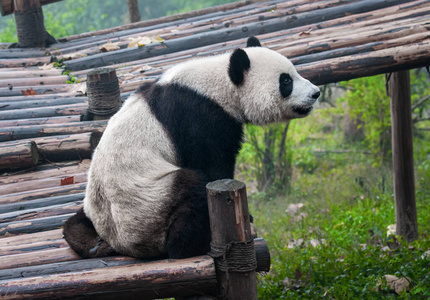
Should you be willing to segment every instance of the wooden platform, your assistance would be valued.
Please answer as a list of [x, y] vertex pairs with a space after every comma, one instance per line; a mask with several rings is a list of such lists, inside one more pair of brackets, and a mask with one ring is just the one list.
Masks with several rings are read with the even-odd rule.
[[[86, 111], [85, 82], [87, 73], [94, 68], [108, 66], [116, 68], [123, 100], [144, 82], [153, 81], [168, 67], [190, 58], [220, 53], [244, 46], [248, 36], [256, 35], [264, 45], [290, 58], [302, 76], [319, 85], [366, 76], [428, 66], [430, 62], [430, 0], [324, 0], [318, 1], [294, 0], [290, 1], [243, 1], [218, 7], [60, 39], [58, 43], [47, 49], [0, 49], [0, 168], [0, 233], [0, 294], [3, 299], [50, 297], [83, 297], [87, 295], [102, 298], [114, 298], [120, 296], [158, 297], [171, 296], [171, 290], [160, 288], [166, 292], [159, 294], [144, 289], [145, 283], [154, 278], [139, 276], [145, 268], [145, 262], [126, 257], [80, 260], [63, 239], [61, 227], [66, 219], [82, 206], [91, 154], [106, 125], [106, 121], [81, 121], [80, 116]], [[200, 268], [207, 271], [203, 286], [209, 291], [214, 289], [213, 260], [205, 256], [197, 258]], [[148, 37], [160, 37], [163, 41], [137, 47], [127, 48], [131, 41], [141, 41]], [[100, 48], [109, 42], [115, 43], [119, 50], [103, 52]], [[177, 286], [189, 292], [191, 288], [178, 276]], [[54, 61], [60, 62], [70, 73], [50, 65]], [[174, 263], [160, 260], [160, 270]], [[185, 265], [188, 261], [174, 262]], [[15, 168], [9, 168], [12, 160]]]

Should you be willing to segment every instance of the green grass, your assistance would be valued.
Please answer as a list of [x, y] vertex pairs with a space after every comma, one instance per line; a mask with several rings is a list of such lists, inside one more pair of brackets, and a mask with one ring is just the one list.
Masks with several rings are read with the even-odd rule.
[[[259, 276], [259, 299], [430, 299], [430, 254], [426, 257], [424, 253], [430, 249], [430, 159], [428, 149], [416, 164], [416, 196], [420, 239], [408, 244], [400, 239], [400, 247], [396, 249], [386, 246], [396, 241], [395, 237], [387, 235], [387, 226], [395, 223], [395, 211], [391, 167], [373, 169], [371, 155], [360, 152], [366, 148], [360, 144], [344, 144], [341, 135], [335, 133], [321, 134], [318, 126], [318, 111], [315, 119], [299, 120], [290, 134], [290, 138], [294, 140], [294, 170], [290, 194], [271, 198], [259, 193], [249, 195], [249, 203], [259, 235], [267, 241], [272, 257], [272, 267], [268, 274]], [[410, 278], [410, 288], [408, 292], [397, 295], [384, 283], [378, 290], [377, 283], [385, 275]], [[317, 148], [332, 149], [351, 149], [358, 152], [339, 154], [328, 153], [324, 154], [312, 152]], [[285, 211], [290, 203], [304, 203], [303, 207], [293, 216]], [[417, 141], [417, 148], [422, 147], [421, 141]], [[316, 240], [320, 245], [312, 245]], [[316, 129], [308, 131], [312, 126]]]

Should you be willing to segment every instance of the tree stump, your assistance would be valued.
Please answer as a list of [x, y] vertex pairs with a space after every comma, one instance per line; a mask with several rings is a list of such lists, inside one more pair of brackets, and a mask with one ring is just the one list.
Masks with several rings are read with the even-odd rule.
[[114, 114], [118, 111], [122, 104], [118, 79], [114, 68], [103, 68], [90, 71], [87, 75], [87, 80], [88, 112], [92, 115], [92, 119], [95, 120], [109, 119]]
[[47, 47], [57, 42], [46, 30], [44, 24], [44, 20], [42, 8], [39, 0], [14, 0], [16, 29], [17, 30], [18, 42], [19, 47], [27, 48], [32, 47]]
[[217, 275], [219, 298], [231, 300], [236, 299], [257, 299], [256, 261], [253, 240], [251, 233], [250, 220], [247, 201], [245, 184], [235, 180], [225, 179], [209, 183], [207, 186], [208, 202], [212, 239], [210, 255], [214, 257]]

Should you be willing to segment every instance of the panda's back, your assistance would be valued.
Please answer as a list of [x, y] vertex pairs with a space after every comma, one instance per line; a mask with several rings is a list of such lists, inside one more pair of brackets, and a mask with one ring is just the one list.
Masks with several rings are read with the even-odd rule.
[[[174, 179], [174, 174], [178, 169], [172, 143], [160, 124], [150, 112], [147, 102], [139, 95], [132, 95], [117, 114], [111, 118], [100, 142], [93, 156], [84, 203], [84, 209], [86, 214], [92, 221], [99, 235], [118, 251], [123, 252], [138, 248], [142, 251], [142, 247], [136, 247], [135, 240], [145, 243], [145, 237], [148, 237], [148, 251], [145, 256], [155, 255], [165, 250], [165, 234], [169, 221], [164, 217], [170, 208], [168, 204], [170, 196], [168, 187], [172, 186]], [[128, 255], [141, 256], [143, 253], [132, 253]]]

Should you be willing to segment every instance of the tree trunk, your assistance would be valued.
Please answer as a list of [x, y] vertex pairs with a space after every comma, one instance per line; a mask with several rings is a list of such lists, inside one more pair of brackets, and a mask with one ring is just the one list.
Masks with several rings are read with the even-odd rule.
[[141, 17], [137, 0], [127, 0], [128, 9], [129, 11], [130, 23], [132, 23], [139, 22], [141, 19]]

